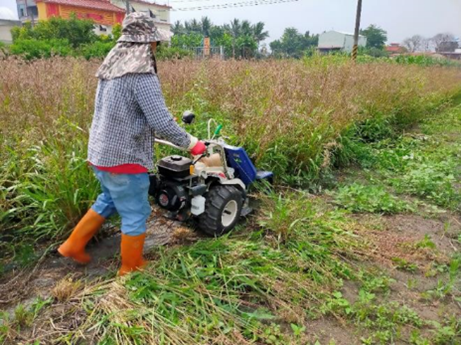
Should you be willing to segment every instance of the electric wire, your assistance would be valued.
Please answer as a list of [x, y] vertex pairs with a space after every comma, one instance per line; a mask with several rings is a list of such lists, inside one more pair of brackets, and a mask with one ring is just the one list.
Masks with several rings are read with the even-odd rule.
[[261, 6], [277, 4], [295, 2], [300, 0], [252, 0], [250, 1], [243, 1], [231, 3], [216, 4], [199, 6], [185, 7], [173, 8], [172, 11], [195, 11], [215, 9], [238, 8], [238, 7]]

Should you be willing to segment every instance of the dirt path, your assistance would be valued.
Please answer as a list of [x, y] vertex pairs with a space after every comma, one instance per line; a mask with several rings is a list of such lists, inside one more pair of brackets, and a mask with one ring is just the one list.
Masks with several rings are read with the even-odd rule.
[[[26, 270], [10, 273], [1, 279], [0, 290], [3, 296], [0, 300], [0, 307], [12, 314], [19, 303], [28, 306], [38, 298], [46, 299], [53, 296], [53, 290], [58, 282], [70, 276], [73, 280], [83, 279], [89, 282], [98, 280], [102, 278], [111, 278], [115, 276], [119, 263], [120, 232], [114, 236], [102, 239], [98, 242], [94, 241], [89, 243], [87, 250], [93, 259], [88, 266], [79, 265], [66, 258], [60, 257], [55, 250], [31, 270]], [[195, 239], [196, 235], [181, 223], [164, 218], [162, 211], [154, 207], [153, 214], [147, 224], [147, 236], [145, 244], [145, 252], [150, 252], [155, 246], [162, 246], [186, 238]]]

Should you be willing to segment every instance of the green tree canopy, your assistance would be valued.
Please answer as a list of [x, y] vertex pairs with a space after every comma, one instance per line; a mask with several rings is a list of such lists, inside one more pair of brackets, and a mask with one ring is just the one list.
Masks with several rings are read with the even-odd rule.
[[299, 33], [299, 31], [295, 28], [286, 28], [281, 38], [270, 43], [270, 47], [272, 51], [274, 56], [285, 56], [298, 58], [301, 57], [313, 47], [318, 45], [318, 35], [311, 35], [309, 31], [304, 34]]
[[76, 15], [72, 15], [70, 19], [64, 19], [57, 17], [53, 17], [45, 21], [39, 21], [33, 28], [29, 23], [20, 28], [16, 27], [12, 29], [13, 40], [24, 39], [47, 40], [67, 40], [73, 48], [77, 48], [82, 45], [92, 43], [98, 40], [98, 36], [94, 32], [94, 21], [77, 19]]
[[375, 48], [382, 49], [384, 46], [387, 40], [387, 32], [383, 29], [373, 24], [371, 25], [365, 29], [360, 31], [360, 34], [366, 37], [367, 37], [367, 47], [370, 48]]

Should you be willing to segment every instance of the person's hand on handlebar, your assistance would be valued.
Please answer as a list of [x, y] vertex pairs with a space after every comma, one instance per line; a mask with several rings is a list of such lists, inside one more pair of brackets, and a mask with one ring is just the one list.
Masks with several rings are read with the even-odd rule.
[[191, 150], [190, 148], [190, 152], [193, 156], [202, 155], [206, 150], [206, 146], [204, 142], [202, 141], [197, 141], [197, 142]]

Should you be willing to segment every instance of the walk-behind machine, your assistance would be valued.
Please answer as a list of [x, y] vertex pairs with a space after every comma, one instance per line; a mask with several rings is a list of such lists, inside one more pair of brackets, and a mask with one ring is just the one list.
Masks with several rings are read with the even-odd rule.
[[[203, 155], [190, 158], [177, 155], [170, 156], [162, 159], [157, 163], [158, 173], [150, 176], [151, 183], [149, 193], [160, 207], [168, 211], [167, 217], [181, 221], [196, 219], [199, 228], [209, 235], [219, 236], [233, 229], [237, 223], [240, 217], [248, 215], [252, 210], [249, 202], [248, 191], [251, 186], [259, 181], [265, 181], [271, 185], [274, 173], [265, 171], [258, 171], [248, 156], [244, 148], [228, 145], [220, 135], [222, 126], [218, 125], [212, 136], [210, 129], [214, 120], [210, 119], [208, 123], [208, 140], [204, 141], [207, 149]], [[183, 122], [190, 125], [196, 116], [190, 112], [185, 112], [183, 116]], [[157, 143], [184, 150], [167, 141], [157, 139]]]

